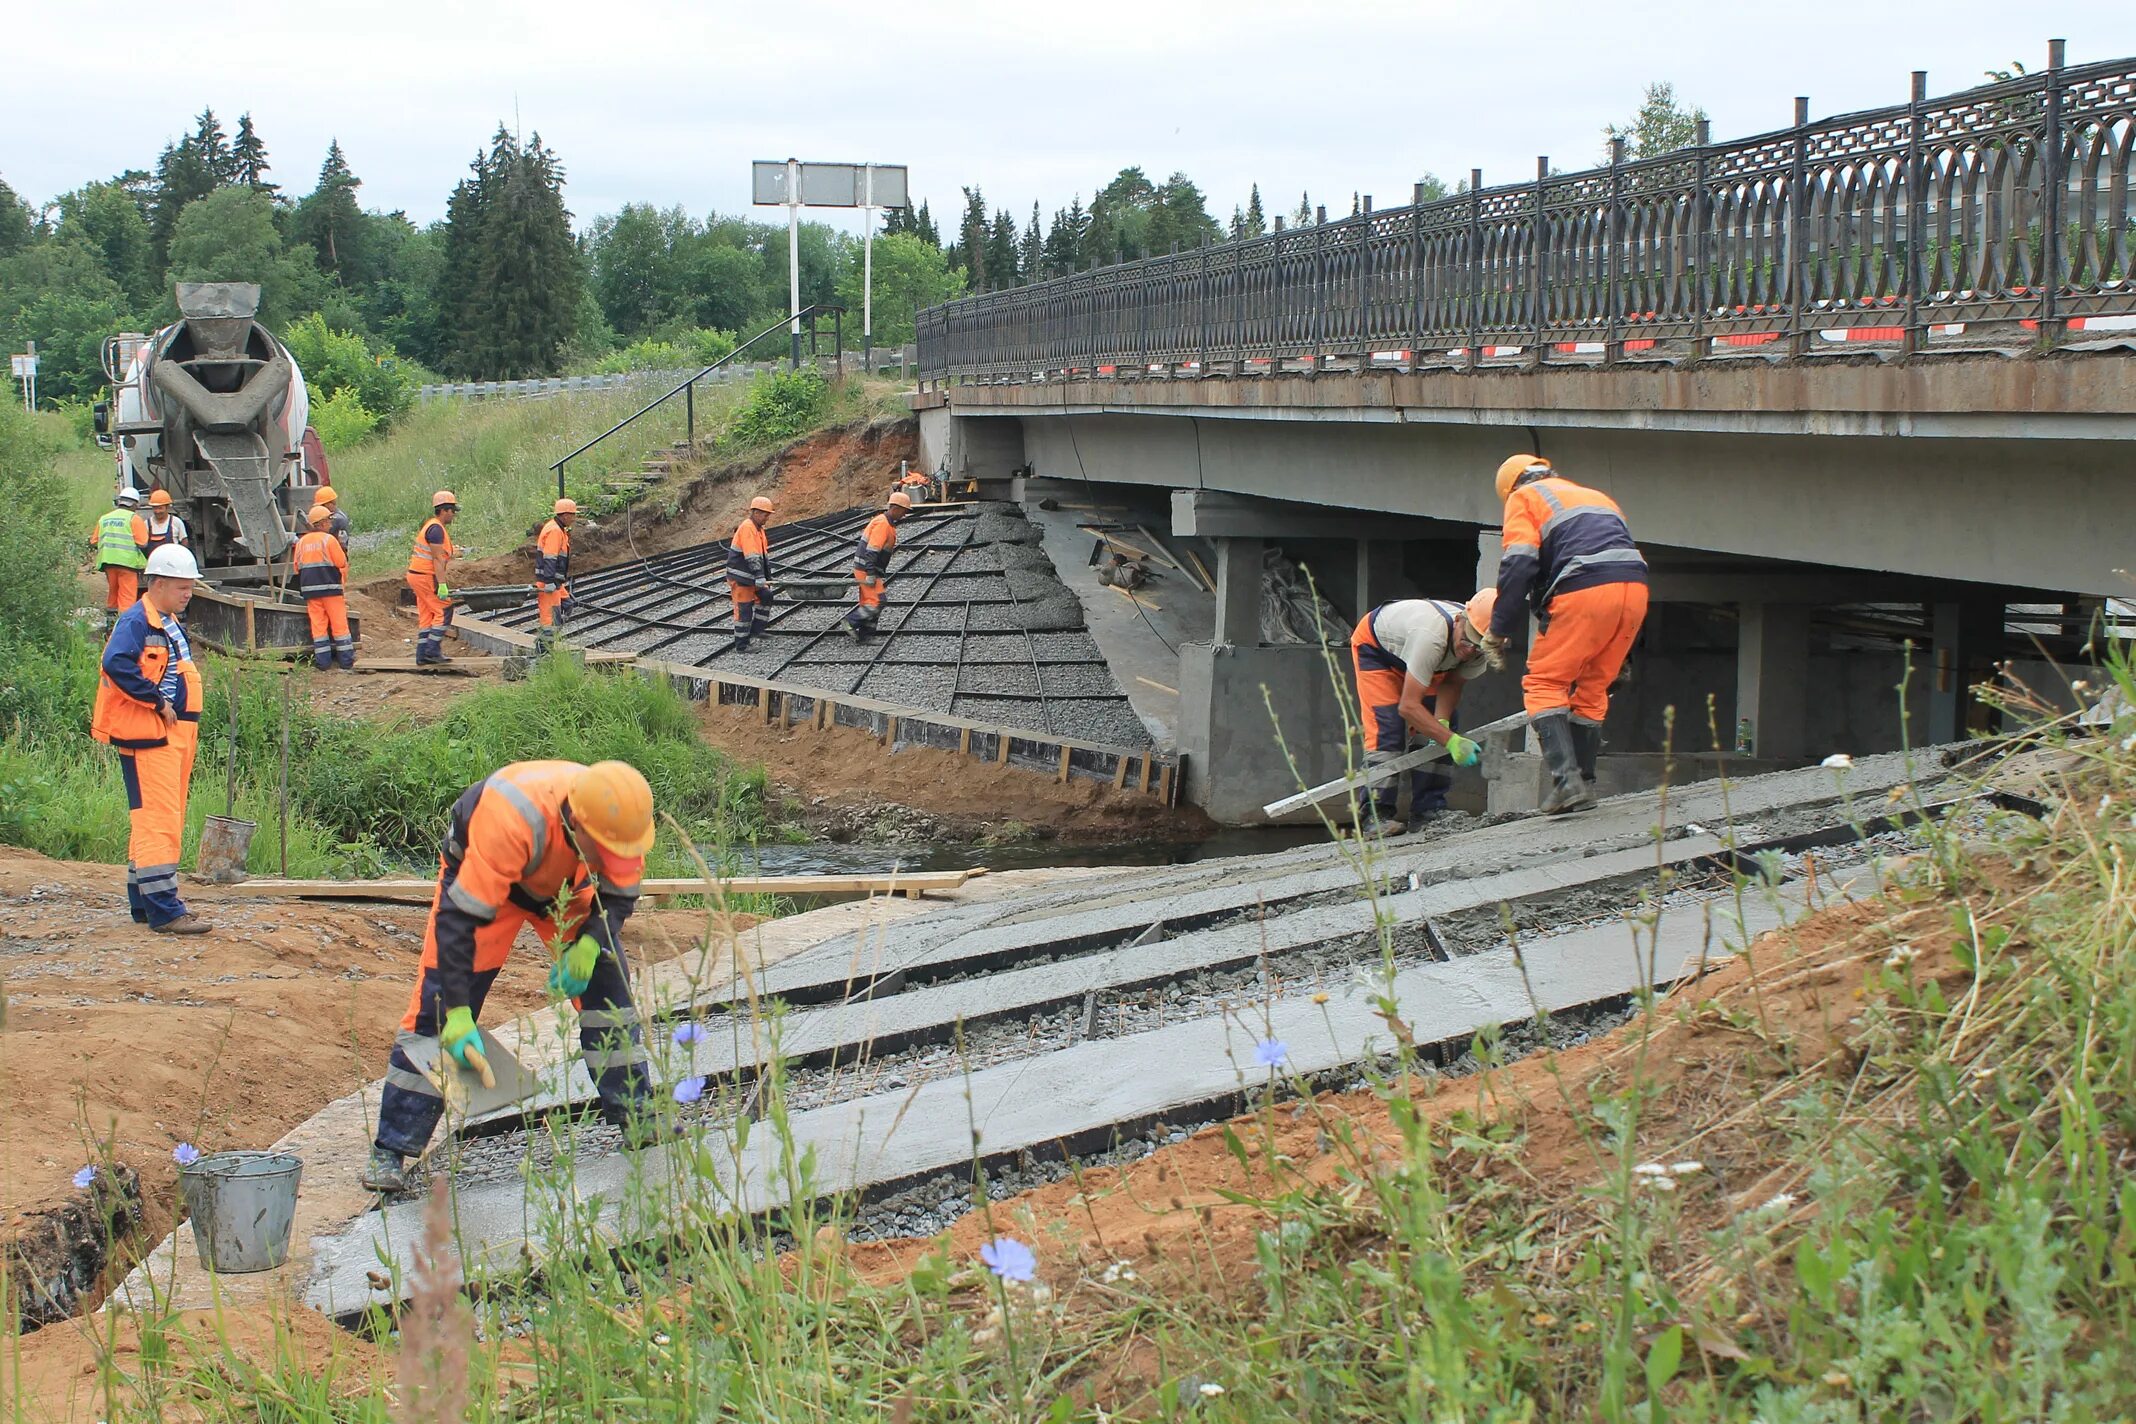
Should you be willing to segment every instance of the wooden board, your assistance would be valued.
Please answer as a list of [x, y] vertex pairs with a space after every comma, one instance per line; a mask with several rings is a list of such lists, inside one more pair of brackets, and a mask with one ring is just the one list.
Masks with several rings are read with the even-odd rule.
[[[716, 883], [724, 894], [850, 895], [903, 894], [914, 897], [928, 891], [958, 890], [977, 870], [913, 872], [893, 875], [838, 874], [777, 876], [735, 876]], [[349, 881], [259, 878], [207, 891], [242, 898], [284, 897], [322, 899], [360, 899], [429, 902], [437, 888], [435, 880], [407, 878]], [[641, 883], [641, 897], [653, 898], [710, 893], [711, 883], [697, 877], [648, 879]]]

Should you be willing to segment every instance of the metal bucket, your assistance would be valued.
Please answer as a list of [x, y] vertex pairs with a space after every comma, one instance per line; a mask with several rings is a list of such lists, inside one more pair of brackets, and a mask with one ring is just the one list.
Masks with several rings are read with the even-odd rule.
[[248, 878], [245, 866], [251, 840], [257, 828], [254, 821], [210, 815], [204, 819], [197, 856], [197, 872], [203, 879], [216, 884], [235, 884]]
[[213, 1154], [182, 1170], [180, 1179], [200, 1259], [213, 1270], [222, 1273], [258, 1272], [279, 1267], [287, 1258], [302, 1167], [301, 1159], [289, 1153], [236, 1151]]

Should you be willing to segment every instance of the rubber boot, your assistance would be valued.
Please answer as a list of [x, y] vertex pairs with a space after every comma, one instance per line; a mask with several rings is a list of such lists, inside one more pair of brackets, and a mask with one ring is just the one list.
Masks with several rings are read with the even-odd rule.
[[389, 1149], [374, 1145], [360, 1177], [361, 1185], [370, 1190], [392, 1193], [404, 1191], [408, 1185], [404, 1161], [400, 1154]]
[[1555, 713], [1534, 718], [1533, 723], [1553, 785], [1539, 808], [1543, 814], [1560, 814], [1592, 806], [1593, 800], [1582, 781], [1569, 714]]
[[1591, 801], [1598, 799], [1597, 765], [1602, 736], [1601, 726], [1574, 721], [1571, 728], [1576, 760], [1586, 796]]

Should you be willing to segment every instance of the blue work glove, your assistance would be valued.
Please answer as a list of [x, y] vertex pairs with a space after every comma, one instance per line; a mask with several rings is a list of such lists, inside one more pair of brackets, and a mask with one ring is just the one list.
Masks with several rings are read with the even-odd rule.
[[470, 1050], [479, 1055], [486, 1055], [486, 1049], [470, 1009], [463, 1006], [448, 1011], [441, 1036], [441, 1040], [445, 1048], [462, 1068], [471, 1068], [467, 1055]]
[[600, 945], [591, 936], [582, 936], [552, 966], [547, 983], [549, 993], [556, 998], [577, 998], [586, 991], [600, 952]]
[[1468, 767], [1476, 766], [1480, 758], [1480, 748], [1476, 742], [1455, 732], [1445, 744], [1450, 759], [1458, 766]]

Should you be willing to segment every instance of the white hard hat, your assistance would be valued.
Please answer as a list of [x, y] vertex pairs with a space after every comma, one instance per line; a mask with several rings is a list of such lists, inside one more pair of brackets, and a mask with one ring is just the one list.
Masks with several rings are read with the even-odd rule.
[[146, 575], [151, 578], [164, 577], [197, 580], [202, 576], [193, 554], [182, 546], [167, 544], [157, 548], [148, 558], [145, 570]]
[[117, 503], [127, 505], [138, 505], [141, 500], [141, 495], [138, 489], [128, 485], [120, 489], [115, 497]]

